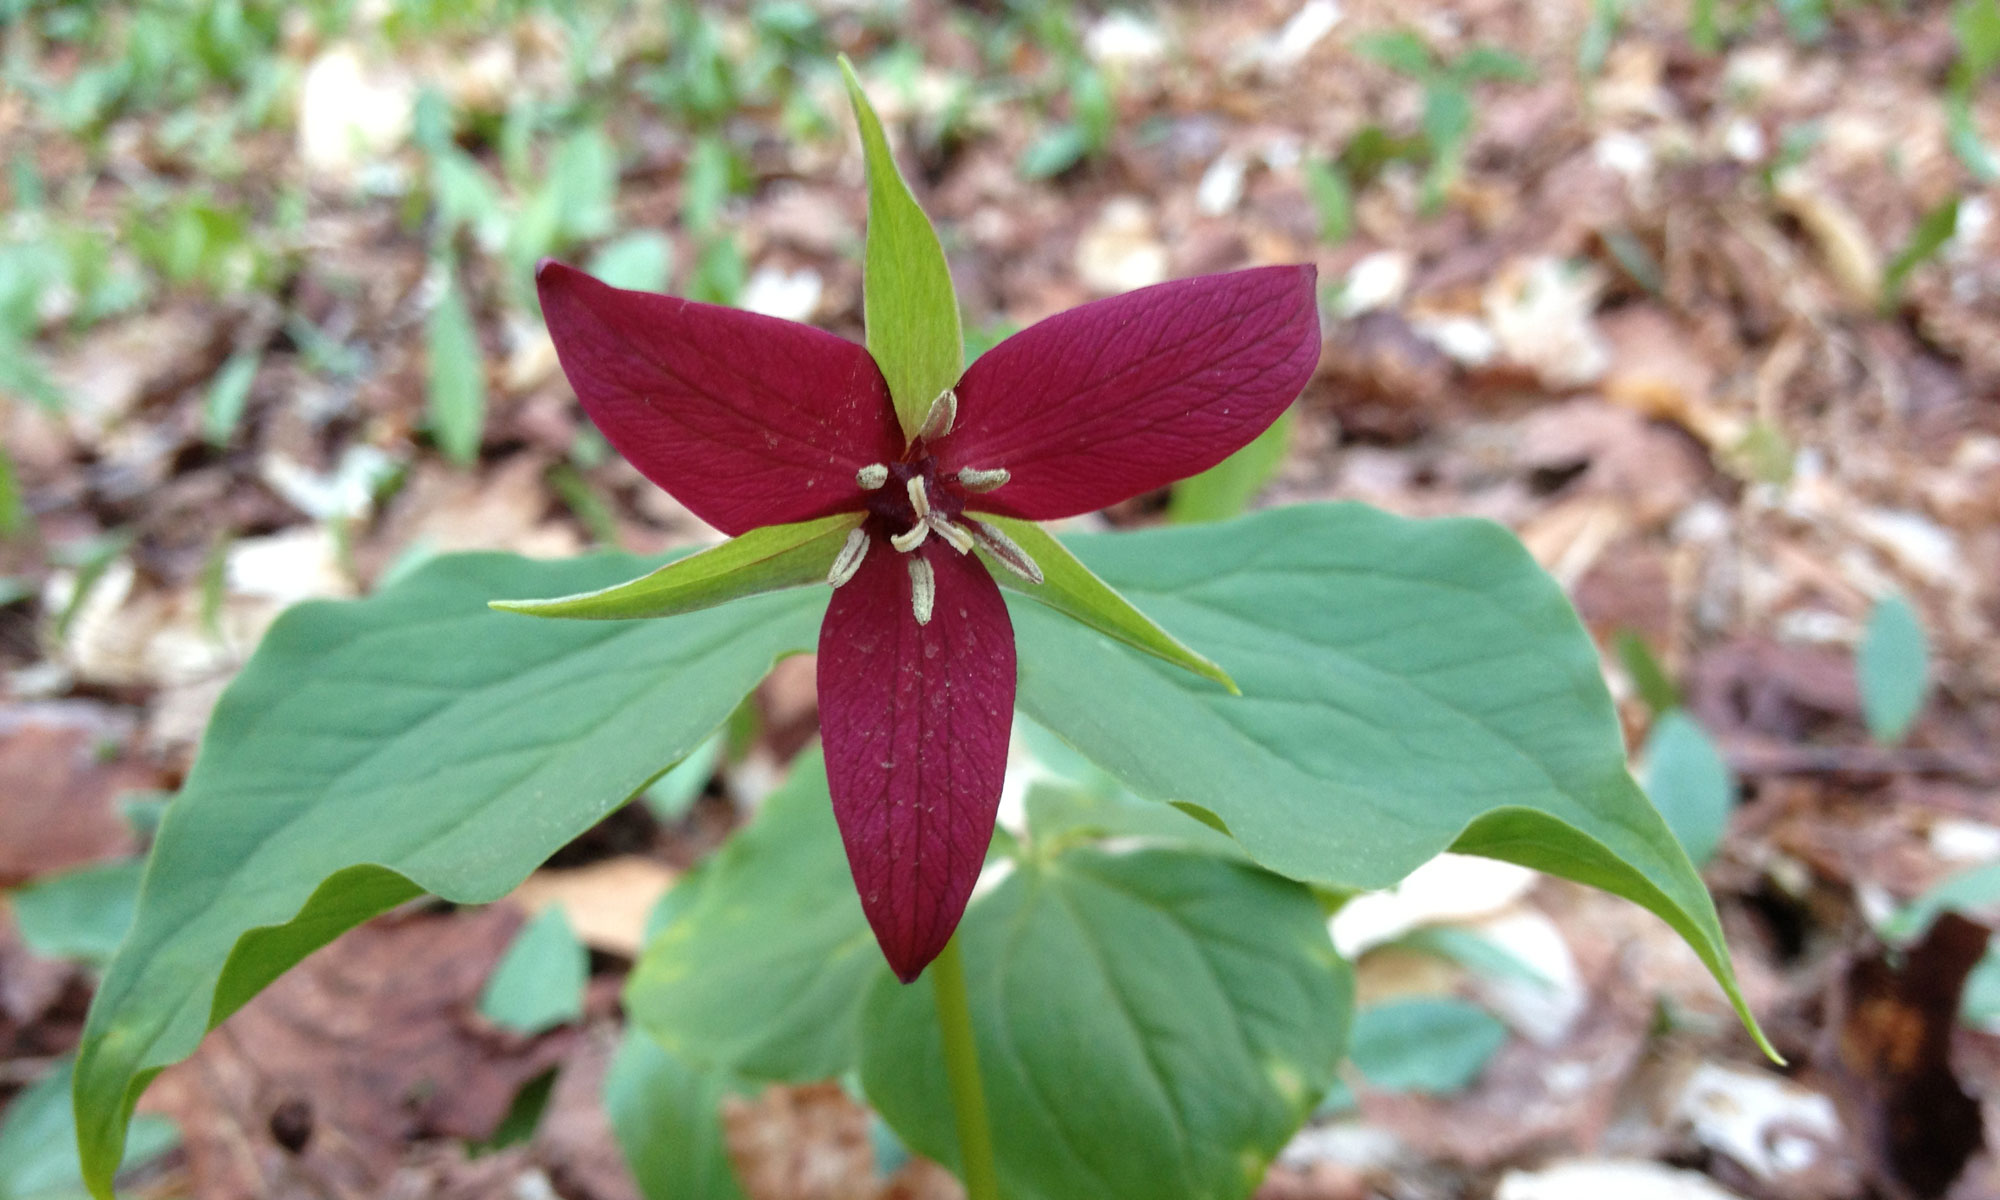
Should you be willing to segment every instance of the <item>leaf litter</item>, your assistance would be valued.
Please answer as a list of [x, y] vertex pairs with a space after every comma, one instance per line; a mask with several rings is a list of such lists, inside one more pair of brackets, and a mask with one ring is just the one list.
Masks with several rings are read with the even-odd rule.
[[[1546, 880], [1396, 918], [1412, 928], [1485, 936], [1559, 982], [1563, 1022], [1516, 1018], [1491, 969], [1386, 945], [1359, 951], [1364, 992], [1473, 1000], [1513, 1026], [1469, 1088], [1442, 1096], [1357, 1089], [1359, 1108], [1312, 1126], [1264, 1184], [1266, 1200], [1459, 1194], [1797, 1197], [1995, 1195], [2000, 1050], [1953, 1017], [1968, 956], [1879, 950], [1870, 933], [1943, 878], [1991, 859], [2000, 841], [2000, 405], [2000, 230], [1965, 136], [2000, 137], [1990, 83], [1952, 115], [1957, 41], [1946, 6], [1834, 6], [1814, 39], [1761, 5], [1705, 52], [1678, 5], [1261, 2], [1074, 16], [1116, 107], [1105, 141], [1040, 179], [1019, 165], [1089, 95], [1055, 88], [1026, 103], [1012, 78], [1055, 78], [1058, 51], [1026, 37], [1001, 71], [986, 56], [987, 26], [919, 5], [890, 25], [859, 11], [820, 19], [827, 43], [862, 62], [923, 198], [947, 233], [972, 339], [990, 337], [1103, 293], [1202, 271], [1308, 259], [1332, 286], [1321, 365], [1261, 503], [1351, 497], [1416, 516], [1472, 512], [1512, 526], [1569, 590], [1601, 644], [1635, 748], [1656, 719], [1609, 649], [1628, 630], [1657, 658], [1740, 785], [1709, 873], [1749, 994], [1796, 1065], [1779, 1073], [1753, 1056], [1680, 943], [1602, 896]], [[0, 547], [12, 601], [0, 607], [0, 872], [10, 886], [137, 850], [117, 799], [180, 779], [208, 704], [283, 601], [369, 589], [426, 553], [472, 546], [561, 555], [602, 542], [649, 551], [714, 535], [593, 442], [507, 267], [506, 237], [524, 237], [539, 134], [507, 131], [513, 97], [566, 94], [565, 30], [533, 11], [503, 27], [399, 42], [376, 27], [333, 38], [299, 24], [258, 52], [299, 81], [274, 120], [247, 128], [222, 172], [169, 106], [118, 117], [95, 148], [25, 100], [0, 105], [0, 123], [50, 198], [39, 215], [15, 172], [12, 218], [112, 231], [108, 261], [44, 292], [24, 340], [63, 405], [51, 414], [8, 375], [6, 452], [29, 524]], [[724, 766], [683, 818], [626, 815], [519, 900], [565, 906], [596, 952], [583, 1025], [522, 1042], [479, 1027], [473, 1007], [516, 917], [406, 910], [355, 933], [248, 1006], [148, 1100], [180, 1117], [187, 1143], [154, 1180], [205, 1195], [359, 1194], [633, 1196], [588, 1108], [643, 899], [734, 825], [810, 727], [810, 671], [737, 722]], [[859, 334], [861, 199], [830, 76], [789, 103], [663, 111], [627, 88], [608, 106], [618, 231], [661, 232], [671, 281]], [[739, 1104], [729, 1122], [740, 1175], [758, 1196], [950, 1194], [880, 1177], [849, 1101], [824, 1091]], [[90, 979], [81, 967], [34, 959], [6, 933], [0, 939], [0, 1103], [71, 1046]], [[427, 406], [427, 280], [448, 243], [487, 368], [485, 421], [466, 468], [442, 454]], [[1936, 684], [1900, 742], [1873, 740], [1853, 656], [1878, 601], [1905, 596], [1928, 636]], [[1413, 29], [1438, 63], [1494, 46], [1533, 66], [1533, 79], [1478, 82], [1463, 146], [1425, 144], [1426, 80], [1356, 53], [1363, 38]], [[499, 199], [487, 227], [408, 219], [429, 87], [473, 117], [456, 142]], [[698, 134], [724, 133], [726, 221], [686, 222]], [[123, 207], [212, 175], [206, 194], [152, 219], [199, 232], [155, 248], [119, 226]], [[539, 1133], [476, 1158], [527, 1083], [559, 1067]], [[238, 353], [258, 356], [233, 425], [216, 445], [207, 403], [216, 377]], [[274, 214], [248, 242], [229, 243], [232, 206]], [[1085, 523], [1151, 523], [1162, 506], [1141, 499]], [[1908, 1125], [1950, 1140], [1911, 1169]], [[749, 21], [715, 15], [736, 54], [758, 44]], [[70, 83], [84, 62], [51, 50], [36, 69]], [[128, 302], [109, 284], [137, 270], [161, 281]], [[274, 181], [305, 178], [289, 219]], [[1930, 218], [1952, 201], [1957, 220], [1941, 241]]]

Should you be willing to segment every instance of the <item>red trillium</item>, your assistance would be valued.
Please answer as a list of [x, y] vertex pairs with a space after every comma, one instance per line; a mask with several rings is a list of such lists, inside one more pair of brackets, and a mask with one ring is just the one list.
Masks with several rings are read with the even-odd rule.
[[827, 571], [834, 591], [819, 637], [818, 694], [830, 792], [861, 902], [889, 964], [911, 981], [951, 938], [983, 865], [1002, 788], [1016, 684], [1015, 637], [990, 565], [1041, 583], [1039, 564], [990, 518], [1050, 520], [1091, 512], [1211, 467], [1251, 440], [1281, 414], [1309, 378], [1320, 354], [1313, 267], [1265, 267], [1162, 284], [1061, 312], [998, 344], [937, 398], [916, 434], [905, 437], [881, 371], [865, 347], [805, 325], [665, 296], [618, 289], [552, 261], [537, 272], [541, 304], [563, 367], [585, 409], [619, 453], [703, 520], [727, 534], [851, 513], [853, 524]]

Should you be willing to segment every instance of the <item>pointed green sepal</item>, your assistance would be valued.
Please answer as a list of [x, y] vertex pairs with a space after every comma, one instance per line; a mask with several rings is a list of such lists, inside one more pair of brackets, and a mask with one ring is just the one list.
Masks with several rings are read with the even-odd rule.
[[859, 128], [865, 160], [869, 202], [864, 261], [864, 312], [866, 344], [886, 379], [904, 434], [914, 438], [938, 395], [955, 384], [964, 366], [960, 315], [945, 256], [933, 226], [913, 196], [894, 162], [882, 127], [845, 55], [840, 63]]
[[845, 513], [805, 522], [759, 528], [714, 547], [680, 559], [639, 578], [596, 591], [543, 600], [496, 600], [488, 603], [494, 609], [543, 617], [600, 620], [672, 616], [707, 608], [752, 595], [827, 581], [831, 565], [865, 514]]
[[1043, 575], [1043, 583], [1033, 584], [980, 550], [1000, 585], [1033, 599], [1123, 643], [1217, 683], [1236, 696], [1242, 693], [1223, 668], [1184, 645], [1145, 615], [1074, 556], [1060, 541], [1035, 522], [982, 514], [981, 519], [999, 528], [1032, 559]]

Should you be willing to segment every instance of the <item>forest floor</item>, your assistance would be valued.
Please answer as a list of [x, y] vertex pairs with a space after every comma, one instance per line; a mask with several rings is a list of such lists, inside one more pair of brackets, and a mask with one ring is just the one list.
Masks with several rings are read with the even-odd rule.
[[[1444, 867], [1348, 922], [1365, 1002], [1436, 993], [1472, 998], [1508, 1027], [1454, 1088], [1392, 1091], [1355, 1077], [1355, 1105], [1316, 1120], [1271, 1169], [1264, 1200], [1478, 1197], [2000, 1198], [2000, 965], [1957, 923], [1910, 949], [1912, 901], [2000, 858], [2000, 172], [2000, 6], [1986, 2], [1721, 4], [1713, 32], [1687, 7], [1606, 0], [1316, 0], [1119, 8], [859, 1], [556, 17], [560, 4], [467, 5], [512, 16], [467, 22], [437, 4], [43, 6], [0, 26], [10, 87], [0, 93], [8, 222], [0, 232], [0, 890], [129, 859], [144, 847], [148, 796], [179, 786], [214, 701], [279, 609], [306, 598], [363, 594], [422, 555], [472, 548], [567, 556], [603, 544], [650, 552], [715, 536], [588, 431], [534, 312], [527, 271], [542, 253], [861, 337], [862, 173], [832, 54], [855, 60], [948, 247], [971, 339], [981, 344], [1080, 301], [1179, 276], [1302, 259], [1320, 269], [1326, 348], [1259, 505], [1343, 498], [1414, 516], [1473, 514], [1506, 523], [1568, 591], [1600, 645], [1644, 779], [1681, 769], [1727, 827], [1706, 867], [1749, 999], [1790, 1066], [1764, 1062], [1670, 930], [1621, 900], [1532, 874]], [[623, 809], [498, 906], [398, 911], [311, 958], [158, 1079], [142, 1108], [178, 1123], [181, 1145], [132, 1179], [132, 1196], [637, 1197], [596, 1099], [647, 906], [729, 831], [814, 728], [811, 668], [793, 660], [759, 691], [760, 731], [677, 817]], [[943, 1173], [877, 1161], [868, 1116], [836, 1086], [776, 1091], [730, 1110], [730, 1147], [751, 1200], [955, 1194]], [[0, 891], [0, 1115], [75, 1047], [105, 939], [36, 944], [6, 918]], [[584, 1018], [536, 1038], [503, 1034], [477, 1015], [481, 987], [526, 914], [559, 902], [594, 952]], [[1854, 663], [1872, 612], [1900, 595], [1928, 634], [1928, 690], [1906, 734], [1873, 723]], [[1378, 942], [1428, 924], [1478, 931], [1547, 978], [1541, 986]], [[527, 1140], [479, 1155], [523, 1085], [557, 1066], [553, 1096]], [[1167, 519], [1160, 495], [1081, 524], [1143, 525]], [[2000, 913], [2000, 878], [1958, 904]], [[1678, 698], [1685, 737], [1650, 740]]]

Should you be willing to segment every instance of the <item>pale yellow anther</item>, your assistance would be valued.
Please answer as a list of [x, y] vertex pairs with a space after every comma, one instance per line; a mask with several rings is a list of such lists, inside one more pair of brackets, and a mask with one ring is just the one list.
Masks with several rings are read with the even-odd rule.
[[910, 529], [900, 534], [893, 535], [890, 539], [892, 546], [898, 551], [906, 554], [916, 549], [924, 541], [931, 531], [931, 526], [926, 522], [921, 521]]
[[961, 554], [971, 551], [974, 545], [973, 539], [966, 531], [939, 514], [934, 513], [927, 520], [927, 524], [945, 541]]
[[946, 388], [933, 402], [916, 436], [928, 440], [932, 440], [949, 435], [955, 423], [957, 403], [954, 389]]
[[911, 595], [913, 614], [919, 626], [928, 624], [933, 614], [936, 587], [934, 571], [929, 562], [921, 557], [912, 557], [907, 560], [911, 583]]
[[856, 528], [850, 532], [841, 550], [834, 561], [829, 572], [828, 581], [833, 587], [837, 588], [852, 579], [866, 555], [870, 540], [862, 529]]
[[906, 491], [917, 518], [920, 522], [929, 517], [931, 510], [927, 488], [922, 477], [913, 477], [906, 481]]
[[859, 488], [870, 491], [879, 489], [885, 485], [889, 476], [888, 467], [884, 464], [876, 463], [860, 468], [856, 474], [856, 481]]
[[977, 493], [989, 492], [1007, 483], [1011, 475], [1005, 468], [985, 469], [976, 469], [968, 468], [959, 470], [956, 477], [960, 485], [967, 491]]
[[1029, 554], [1003, 531], [991, 523], [968, 518], [971, 534], [993, 559], [1032, 584], [1041, 585], [1044, 581], [1044, 574]]

